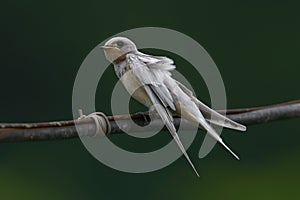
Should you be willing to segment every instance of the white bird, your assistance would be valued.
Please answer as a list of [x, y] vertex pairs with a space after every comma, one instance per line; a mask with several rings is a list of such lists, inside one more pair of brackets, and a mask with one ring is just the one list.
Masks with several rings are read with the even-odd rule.
[[[191, 91], [182, 84], [171, 77], [171, 71], [175, 69], [174, 61], [166, 57], [148, 55], [138, 51], [135, 44], [127, 38], [123, 37], [114, 37], [106, 42], [104, 46], [102, 46], [107, 60], [114, 64], [114, 67], [116, 74], [130, 94], [137, 100], [149, 108], [154, 108], [173, 137], [180, 149], [195, 172], [199, 176], [198, 172], [195, 168], [179, 138], [173, 123], [172, 111], [180, 115], [180, 116], [197, 124], [202, 128], [207, 131], [207, 133], [221, 144], [235, 157], [239, 159], [237, 155], [231, 151], [229, 147], [224, 142], [208, 122], [216, 125], [238, 130], [245, 131], [246, 127], [231, 120], [211, 109], [195, 97]], [[213, 114], [214, 116], [211, 120], [210, 117]]]

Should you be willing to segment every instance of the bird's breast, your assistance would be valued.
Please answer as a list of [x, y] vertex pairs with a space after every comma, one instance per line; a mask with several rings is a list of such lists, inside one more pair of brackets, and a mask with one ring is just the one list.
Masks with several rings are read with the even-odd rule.
[[141, 84], [132, 73], [130, 70], [123, 74], [123, 75], [120, 79], [126, 89], [131, 96], [138, 101], [148, 107], [152, 107], [152, 103], [146, 92]]

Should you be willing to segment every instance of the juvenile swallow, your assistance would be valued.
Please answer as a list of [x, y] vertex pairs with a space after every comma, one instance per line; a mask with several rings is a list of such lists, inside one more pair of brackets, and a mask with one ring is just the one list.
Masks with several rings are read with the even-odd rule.
[[[208, 107], [194, 96], [192, 92], [181, 83], [171, 77], [171, 71], [175, 69], [175, 66], [173, 60], [166, 57], [149, 55], [139, 52], [135, 44], [127, 38], [123, 37], [114, 37], [106, 42], [104, 46], [102, 46], [106, 59], [112, 63], [113, 63], [116, 74], [132, 97], [149, 108], [156, 111], [181, 150], [187, 160], [197, 175], [199, 175], [180, 140], [174, 126], [172, 112], [174, 112], [184, 118], [199, 125], [202, 129], [206, 130], [208, 134], [216, 140], [228, 150], [235, 158], [239, 159], [237, 155], [227, 146], [209, 123], [219, 126], [225, 127], [242, 131], [246, 131], [246, 127], [229, 119]], [[214, 117], [210, 118], [212, 114]]]

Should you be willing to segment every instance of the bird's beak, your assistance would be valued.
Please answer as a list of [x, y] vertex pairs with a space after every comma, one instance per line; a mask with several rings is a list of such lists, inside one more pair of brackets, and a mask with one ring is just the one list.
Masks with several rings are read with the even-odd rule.
[[117, 47], [109, 46], [106, 45], [104, 46], [99, 47], [104, 50], [107, 50], [116, 48]]
[[105, 50], [106, 49], [111, 48], [108, 46], [100, 46], [100, 48]]

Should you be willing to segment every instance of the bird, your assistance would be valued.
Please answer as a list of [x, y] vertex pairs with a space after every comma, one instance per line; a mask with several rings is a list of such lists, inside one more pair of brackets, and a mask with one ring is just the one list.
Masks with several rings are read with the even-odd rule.
[[[116, 75], [121, 81], [125, 88], [132, 97], [147, 107], [152, 111], [156, 112], [170, 133], [188, 162], [198, 177], [200, 176], [186, 151], [176, 131], [173, 121], [173, 113], [174, 113], [198, 125], [208, 133], [213, 138], [229, 151], [235, 158], [239, 160], [239, 158], [223, 141], [211, 124], [241, 131], [245, 131], [246, 127], [220, 114], [209, 107], [196, 98], [194, 94], [185, 86], [181, 83], [173, 78], [171, 72], [176, 68], [173, 60], [167, 57], [150, 55], [140, 52], [133, 41], [125, 37], [113, 37], [106, 42], [102, 48], [105, 56], [108, 61], [113, 64]], [[212, 114], [214, 117], [210, 118]]]

